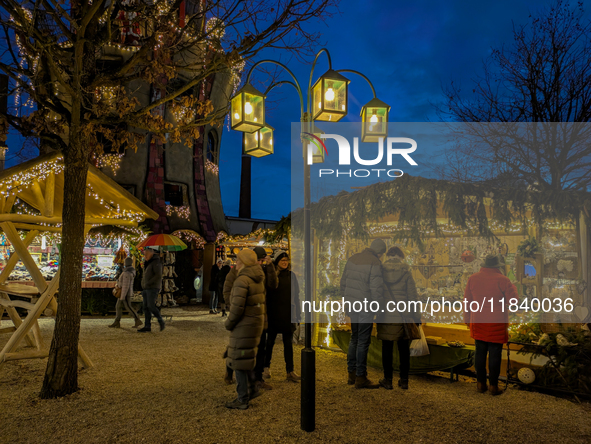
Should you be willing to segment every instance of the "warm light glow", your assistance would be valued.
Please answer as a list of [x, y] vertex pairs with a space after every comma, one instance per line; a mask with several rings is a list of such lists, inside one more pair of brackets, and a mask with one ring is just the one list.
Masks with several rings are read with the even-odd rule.
[[271, 138], [269, 142], [271, 146], [272, 144], [273, 146], [273, 139]]
[[240, 117], [239, 112], [238, 114], [237, 111], [234, 115], [234, 117], [237, 121]]
[[322, 106], [322, 102], [319, 102], [318, 105], [319, 108], [323, 107]]
[[257, 118], [255, 116], [254, 121], [255, 122], [257, 122]]
[[251, 114], [253, 111], [252, 104], [251, 106], [250, 102], [246, 102], [245, 105], [245, 113], [247, 114]]
[[335, 97], [335, 94], [333, 89], [332, 88], [328, 88], [325, 94], [325, 99], [328, 101], [333, 101]]
[[378, 117], [375, 112], [374, 112], [370, 119], [369, 131], [373, 131], [376, 126], [378, 122]]

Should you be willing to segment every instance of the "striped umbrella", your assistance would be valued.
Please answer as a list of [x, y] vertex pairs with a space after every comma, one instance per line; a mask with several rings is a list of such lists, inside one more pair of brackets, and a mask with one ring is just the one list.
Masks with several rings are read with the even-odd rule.
[[159, 247], [164, 250], [173, 251], [178, 251], [183, 250], [187, 248], [186, 244], [177, 237], [167, 234], [157, 234], [149, 237], [136, 246], [138, 248], [155, 247]]

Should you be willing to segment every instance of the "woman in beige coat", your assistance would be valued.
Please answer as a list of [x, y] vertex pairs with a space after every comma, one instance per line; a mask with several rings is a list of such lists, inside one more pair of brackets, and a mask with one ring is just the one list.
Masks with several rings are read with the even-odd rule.
[[[404, 313], [404, 315], [397, 311], [393, 312], [386, 311], [377, 327], [377, 338], [382, 341], [382, 360], [385, 378], [379, 381], [381, 386], [387, 389], [392, 389], [393, 365], [393, 348], [396, 341], [398, 350], [400, 366], [400, 378], [397, 385], [404, 389], [408, 389], [408, 378], [410, 366], [410, 341], [405, 333], [404, 322], [411, 322], [420, 323], [420, 314], [410, 313]], [[404, 301], [408, 309], [408, 301], [417, 301], [417, 292], [415, 283], [410, 270], [410, 266], [403, 262], [405, 255], [399, 247], [391, 247], [386, 254], [386, 261], [382, 264], [384, 287], [384, 303], [392, 302], [398, 306], [398, 302]]]
[[257, 255], [251, 250], [245, 249], [238, 253], [236, 265], [237, 276], [232, 286], [229, 312], [224, 326], [231, 332], [227, 352], [227, 366], [235, 371], [237, 384], [237, 398], [226, 403], [226, 407], [237, 409], [247, 409], [249, 401], [260, 394], [256, 387], [254, 375], [255, 361], [259, 342], [264, 326], [264, 304], [265, 300], [264, 289], [264, 274], [261, 266], [257, 264]]

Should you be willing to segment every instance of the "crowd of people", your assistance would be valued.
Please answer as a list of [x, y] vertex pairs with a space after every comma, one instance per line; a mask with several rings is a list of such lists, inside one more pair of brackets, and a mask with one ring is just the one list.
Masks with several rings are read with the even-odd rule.
[[[415, 339], [413, 332], [421, 323], [421, 313], [409, 309], [404, 312], [384, 310], [376, 315], [370, 311], [350, 312], [352, 332], [347, 355], [348, 383], [358, 388], [380, 388], [393, 389], [393, 347], [396, 342], [399, 358], [399, 374], [398, 387], [408, 390], [408, 378], [410, 367], [410, 349], [411, 339]], [[475, 300], [485, 310], [464, 312], [464, 322], [470, 327], [470, 334], [475, 342], [475, 367], [477, 379], [477, 391], [481, 393], [489, 392], [493, 395], [501, 394], [498, 384], [503, 344], [508, 341], [508, 312], [504, 309], [511, 299], [518, 297], [517, 290], [505, 273], [505, 265], [499, 256], [488, 255], [480, 271], [469, 277], [464, 293], [465, 307]], [[352, 255], [347, 262], [340, 282], [341, 292], [347, 302], [379, 301], [383, 307], [403, 301], [407, 302], [406, 307], [412, 307], [408, 302], [417, 300], [417, 289], [408, 264], [404, 263], [405, 255], [401, 248], [394, 246], [389, 249], [381, 239], [376, 239], [362, 252]], [[377, 385], [367, 378], [367, 359], [374, 321], [377, 325], [377, 338], [382, 341], [382, 361], [384, 376]], [[488, 364], [488, 381], [487, 385], [487, 360]], [[386, 257], [382, 264], [384, 253]]]
[[[290, 268], [290, 258], [286, 252], [278, 252], [273, 261], [262, 247], [240, 250], [233, 268], [230, 261], [218, 260], [212, 270], [209, 288], [211, 296], [210, 313], [217, 314], [218, 298], [223, 296], [222, 317], [226, 317], [225, 328], [230, 331], [229, 342], [223, 356], [226, 360], [226, 369], [223, 380], [228, 384], [236, 383], [237, 398], [226, 403], [226, 407], [234, 409], [247, 409], [250, 401], [273, 387], [267, 382], [271, 377], [270, 368], [274, 345], [278, 335], [282, 335], [286, 373], [286, 380], [296, 383], [302, 379], [294, 370], [293, 347], [293, 334], [300, 321], [299, 286], [295, 275]], [[394, 345], [398, 349], [400, 377], [397, 384], [402, 389], [408, 389], [409, 380], [411, 340], [416, 339], [417, 327], [421, 325], [421, 312], [402, 312], [385, 310], [379, 313], [360, 311], [347, 313], [351, 320], [351, 337], [347, 355], [348, 383], [359, 389], [378, 388], [393, 389]], [[508, 315], [502, 311], [510, 299], [518, 297], [516, 288], [504, 274], [504, 264], [498, 256], [487, 256], [481, 270], [469, 278], [464, 295], [465, 301], [495, 301], [489, 312], [465, 312], [465, 321], [475, 342], [475, 365], [477, 376], [477, 390], [495, 395], [502, 393], [498, 386], [502, 347], [508, 340]], [[417, 300], [417, 289], [403, 250], [396, 246], [388, 248], [382, 239], [376, 239], [362, 252], [352, 255], [346, 263], [340, 283], [342, 295], [347, 302], [379, 301], [385, 304]], [[126, 259], [117, 285], [121, 292], [116, 307], [117, 316], [111, 327], [119, 327], [123, 308], [127, 309], [134, 320], [138, 332], [151, 332], [151, 318], [156, 316], [162, 332], [165, 324], [156, 305], [156, 299], [162, 284], [162, 266], [158, 253], [146, 247], [142, 287], [145, 321], [144, 326], [131, 305], [135, 272], [130, 258]], [[376, 385], [367, 378], [367, 359], [374, 322], [377, 324], [377, 337], [381, 340], [384, 377]], [[491, 312], [497, 315], [493, 320], [490, 316]]]

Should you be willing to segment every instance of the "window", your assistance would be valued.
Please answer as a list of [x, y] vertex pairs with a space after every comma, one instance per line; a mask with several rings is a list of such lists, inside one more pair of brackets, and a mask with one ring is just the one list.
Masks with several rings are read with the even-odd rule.
[[181, 207], [188, 204], [187, 191], [186, 185], [182, 184], [165, 182], [164, 186], [165, 196], [165, 201], [166, 205], [177, 207]]
[[210, 130], [208, 133], [207, 148], [207, 160], [208, 160], [213, 163], [217, 163], [217, 139], [214, 130]]

